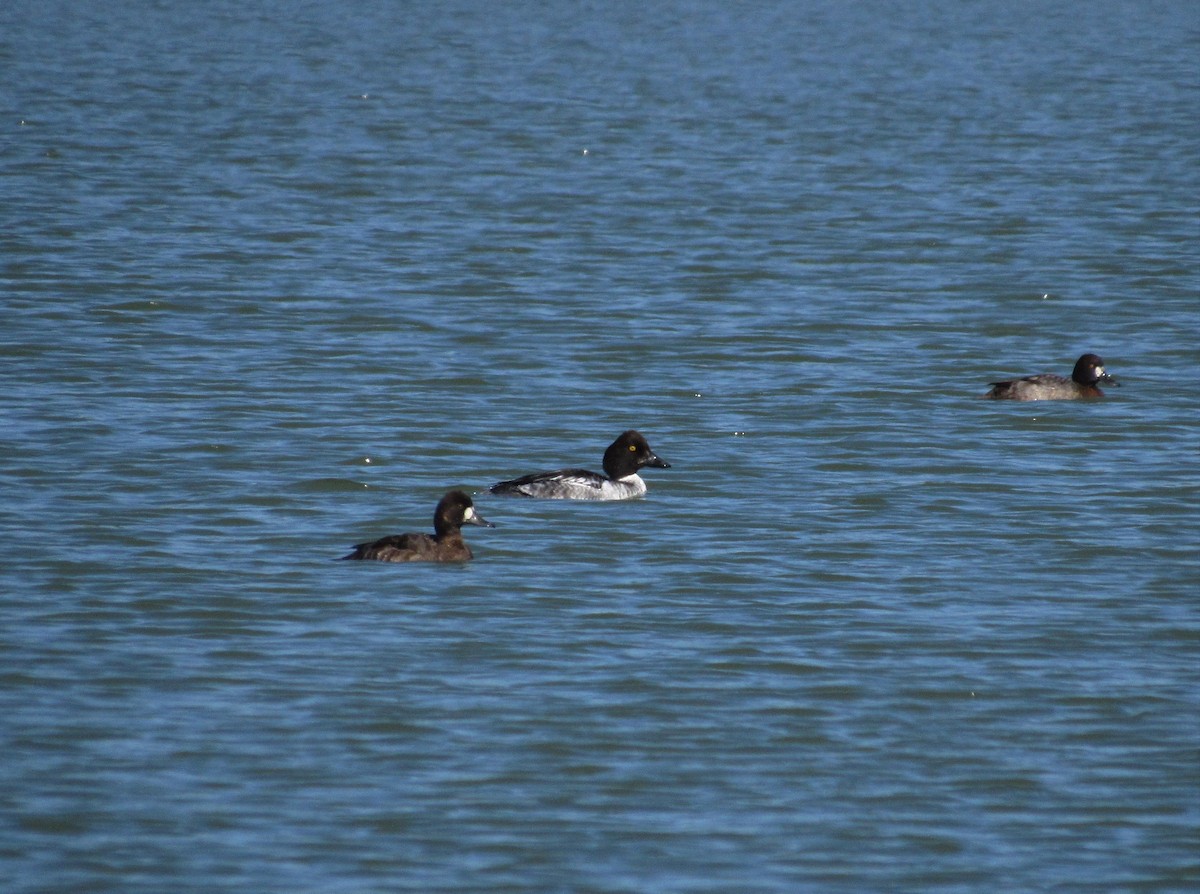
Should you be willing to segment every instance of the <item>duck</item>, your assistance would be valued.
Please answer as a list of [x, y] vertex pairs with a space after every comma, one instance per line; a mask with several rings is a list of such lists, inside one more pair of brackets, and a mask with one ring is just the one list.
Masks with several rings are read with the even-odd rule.
[[981, 397], [988, 399], [1002, 399], [1024, 401], [1049, 400], [1073, 400], [1102, 398], [1105, 394], [1097, 385], [1101, 382], [1119, 387], [1119, 382], [1105, 370], [1103, 359], [1093, 353], [1087, 353], [1078, 358], [1070, 378], [1048, 373], [1032, 375], [1017, 379], [990, 383], [991, 389]]
[[637, 473], [644, 467], [671, 468], [670, 464], [656, 455], [643, 435], [635, 430], [627, 430], [619, 435], [605, 451], [603, 459], [604, 474], [578, 468], [569, 468], [535, 473], [493, 484], [489, 489], [491, 494], [521, 496], [543, 499], [560, 499], [606, 501], [627, 500], [643, 496], [647, 490], [646, 482]]
[[434, 534], [408, 533], [386, 536], [377, 540], [356, 544], [351, 553], [341, 558], [345, 560], [372, 560], [390, 562], [430, 561], [437, 562], [463, 562], [473, 559], [473, 553], [462, 537], [461, 527], [467, 524], [491, 528], [496, 526], [481, 516], [475, 509], [471, 497], [461, 490], [452, 490], [444, 495], [437, 505], [434, 514]]

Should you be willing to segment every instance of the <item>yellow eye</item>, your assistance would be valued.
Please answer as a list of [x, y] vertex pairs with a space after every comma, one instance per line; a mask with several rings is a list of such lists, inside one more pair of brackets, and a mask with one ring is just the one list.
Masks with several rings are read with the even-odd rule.
[[637, 448], [636, 445], [630, 445], [629, 450], [632, 452], [636, 452]]

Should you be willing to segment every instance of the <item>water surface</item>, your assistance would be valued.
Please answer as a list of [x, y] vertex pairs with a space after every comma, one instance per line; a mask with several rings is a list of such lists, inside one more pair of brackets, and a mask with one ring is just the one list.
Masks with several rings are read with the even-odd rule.
[[[0, 348], [6, 385], [0, 398], [0, 880], [7, 891], [1190, 891], [1200, 884], [1200, 431], [1193, 394], [1200, 361], [1198, 14], [1187, 2], [1070, 4], [508, 4], [240, 4], [213, 2], [76, 9], [17, 1], [0, 12]], [[563, 464], [598, 468], [605, 445], [635, 426], [673, 468], [648, 471], [645, 500], [603, 505], [504, 500], [485, 494], [492, 481]], [[468, 529], [476, 562], [452, 567], [333, 562], [355, 541], [429, 526], [436, 500], [452, 486], [472, 490], [496, 530]], [[975, 400], [998, 377], [1068, 370], [1083, 351], [1097, 351], [1124, 385], [1100, 403], [1013, 404]]]

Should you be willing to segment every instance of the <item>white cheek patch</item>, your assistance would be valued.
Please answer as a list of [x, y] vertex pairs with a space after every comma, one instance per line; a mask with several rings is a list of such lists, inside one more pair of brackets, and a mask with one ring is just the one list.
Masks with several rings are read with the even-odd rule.
[[1097, 377], [1102, 377], [1106, 375], [1105, 370], [1103, 366], [1096, 366], [1095, 369], [1095, 373]]
[[466, 507], [464, 514], [464, 520], [472, 520], [475, 516], [475, 511], [473, 507]]

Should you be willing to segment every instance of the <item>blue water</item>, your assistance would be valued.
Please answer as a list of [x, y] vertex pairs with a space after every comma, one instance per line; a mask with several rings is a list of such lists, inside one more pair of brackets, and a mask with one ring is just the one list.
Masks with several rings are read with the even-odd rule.
[[[15, 892], [791, 892], [1194, 891], [1200, 888], [1200, 136], [1200, 6], [1185, 2], [643, 4], [125, 3], [83, 6], [15, 0], [0, 11], [0, 890]], [[485, 490], [498, 479], [566, 465], [596, 468], [609, 441], [636, 426], [672, 468], [647, 470], [644, 500], [600, 505], [498, 499]], [[467, 528], [476, 561], [460, 567], [335, 562], [353, 542], [430, 527], [439, 496], [467, 488], [496, 529]], [[978, 402], [991, 380], [1069, 369], [1089, 350], [1123, 383], [1099, 403]]]

